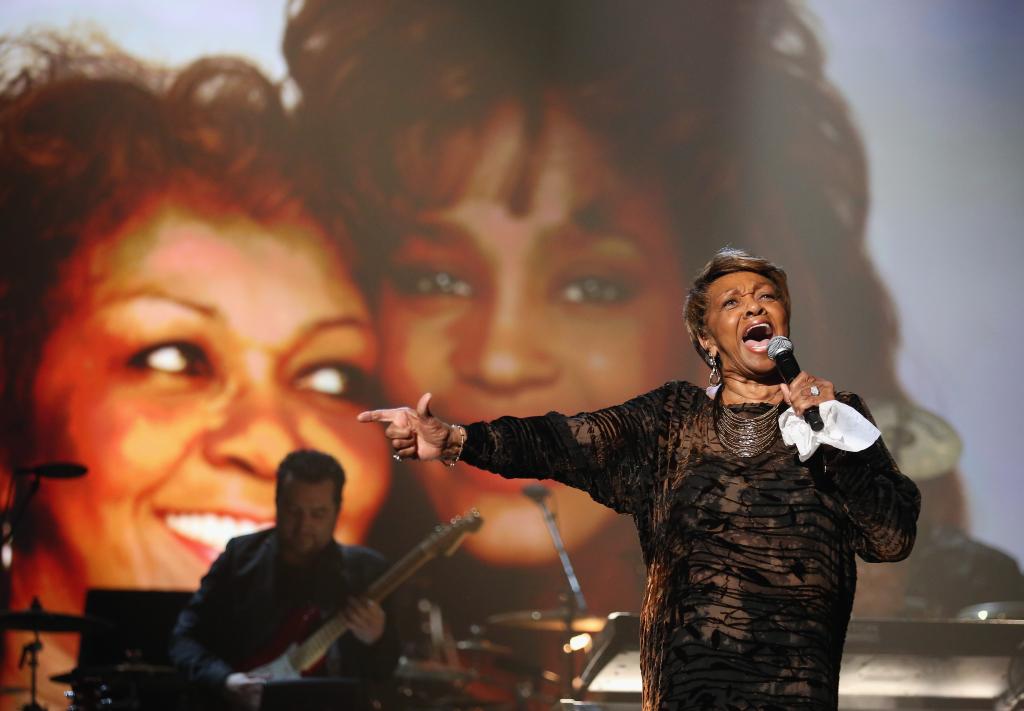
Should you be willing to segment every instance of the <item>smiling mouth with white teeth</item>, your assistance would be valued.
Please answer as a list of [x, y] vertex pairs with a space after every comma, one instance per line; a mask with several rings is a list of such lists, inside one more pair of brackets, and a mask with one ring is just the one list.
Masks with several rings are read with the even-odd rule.
[[218, 552], [223, 551], [227, 543], [231, 538], [265, 529], [273, 525], [273, 521], [260, 521], [253, 519], [225, 514], [189, 512], [164, 513], [162, 517], [167, 526], [179, 536], [189, 541], [214, 550]]
[[750, 350], [759, 353], [763, 353], [767, 352], [768, 345], [774, 334], [772, 327], [768, 322], [759, 322], [748, 327], [744, 333], [742, 339], [745, 346]]

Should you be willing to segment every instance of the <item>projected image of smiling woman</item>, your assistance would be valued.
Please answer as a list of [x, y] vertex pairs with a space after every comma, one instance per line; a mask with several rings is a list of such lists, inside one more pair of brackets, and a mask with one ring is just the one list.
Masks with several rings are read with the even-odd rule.
[[388, 488], [387, 455], [382, 444], [354, 433], [368, 374], [376, 358], [376, 345], [363, 299], [352, 278], [344, 246], [316, 218], [311, 199], [302, 197], [300, 170], [288, 163], [286, 120], [274, 88], [247, 64], [210, 60], [189, 67], [165, 93], [147, 89], [142, 80], [102, 79], [69, 71], [9, 95], [2, 113], [3, 195], [4, 397], [6, 416], [5, 464], [64, 459], [82, 462], [91, 469], [87, 478], [44, 484], [14, 551], [12, 607], [24, 606], [37, 593], [51, 609], [80, 609], [87, 587], [193, 588], [229, 537], [273, 523], [275, 466], [289, 451], [307, 447], [329, 452], [343, 463], [349, 480], [338, 535], [344, 541], [360, 541]]
[[[520, 416], [557, 408], [572, 412], [607, 406], [670, 378], [706, 376], [686, 369], [679, 312], [690, 273], [708, 252], [728, 243], [775, 255], [783, 264], [800, 265], [795, 291], [814, 295], [801, 323], [843, 322], [851, 335], [798, 330], [802, 357], [828, 363], [847, 386], [898, 392], [890, 360], [865, 353], [864, 333], [878, 334], [871, 347], [891, 348], [885, 296], [863, 251], [864, 165], [859, 139], [841, 100], [822, 73], [821, 50], [795, 3], [650, 2], [624, 12], [617, 4], [541, 0], [491, 4], [307, 0], [289, 20], [284, 47], [291, 75], [302, 90], [297, 115], [321, 136], [322, 158], [342, 191], [359, 190], [359, 207], [370, 215], [355, 233], [373, 254], [381, 347], [381, 382], [390, 403], [413, 401], [431, 391], [437, 412], [461, 423], [484, 419], [494, 411]], [[533, 502], [520, 494], [521, 482], [499, 480], [460, 466], [443, 478], [425, 464], [408, 462], [401, 469], [415, 474], [438, 514], [449, 515], [476, 504], [489, 522], [464, 547], [487, 564], [541, 566], [554, 562], [555, 552]], [[602, 538], [615, 519], [579, 491], [556, 487], [551, 496], [568, 550], [594, 552], [596, 582], [607, 578], [608, 545]], [[749, 74], [767, 89], [751, 98], [735, 82]], [[831, 294], [859, 294], [846, 304]], [[612, 539], [629, 541], [629, 532], [620, 529]], [[829, 263], [844, 264], [838, 276]]]

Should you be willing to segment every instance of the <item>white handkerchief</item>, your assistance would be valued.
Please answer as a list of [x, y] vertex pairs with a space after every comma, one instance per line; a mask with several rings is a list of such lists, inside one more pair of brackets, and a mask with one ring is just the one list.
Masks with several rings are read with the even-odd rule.
[[820, 444], [827, 444], [844, 451], [857, 452], [864, 450], [876, 441], [881, 433], [873, 424], [852, 407], [835, 400], [830, 400], [819, 404], [819, 411], [825, 427], [820, 431], [815, 433], [804, 419], [798, 416], [791, 407], [780, 415], [779, 424], [783, 441], [788, 445], [797, 447], [800, 461], [805, 461], [812, 456]]

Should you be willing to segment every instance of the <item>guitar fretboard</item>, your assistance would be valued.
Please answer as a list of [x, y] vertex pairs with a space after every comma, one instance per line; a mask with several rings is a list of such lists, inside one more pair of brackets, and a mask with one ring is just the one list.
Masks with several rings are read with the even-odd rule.
[[[478, 514], [470, 518], [460, 519], [448, 527], [440, 527], [425, 540], [411, 550], [369, 586], [362, 596], [379, 603], [424, 565], [447, 549], [454, 549], [470, 530], [476, 530], [482, 522]], [[289, 655], [289, 661], [296, 670], [303, 672], [315, 665], [326, 653], [332, 643], [348, 630], [344, 620], [343, 611], [339, 611], [306, 640], [296, 646]]]

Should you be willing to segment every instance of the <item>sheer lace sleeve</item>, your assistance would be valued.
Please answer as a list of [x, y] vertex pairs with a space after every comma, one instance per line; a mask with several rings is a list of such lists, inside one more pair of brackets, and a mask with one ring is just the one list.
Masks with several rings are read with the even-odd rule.
[[657, 458], [659, 429], [663, 425], [667, 394], [673, 388], [669, 384], [620, 405], [568, 417], [553, 411], [544, 416], [523, 418], [503, 417], [488, 423], [476, 423], [467, 427], [467, 437], [463, 458], [472, 465], [512, 478], [550, 478], [587, 492], [597, 501], [621, 513], [635, 513], [638, 496], [649, 493], [648, 480], [652, 477]]
[[[912, 549], [916, 534], [916, 523], [920, 507], [920, 494], [914, 482], [901, 473], [881, 438], [863, 452], [852, 453], [828, 448], [824, 455], [825, 471], [834, 479], [842, 504], [856, 531], [855, 550], [865, 560], [871, 562], [898, 561], [907, 557]], [[866, 405], [857, 395], [850, 393], [837, 393], [837, 399], [855, 408], [868, 419], [874, 422]]]

